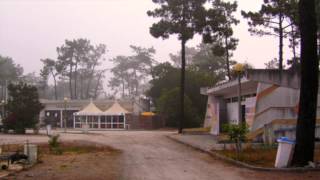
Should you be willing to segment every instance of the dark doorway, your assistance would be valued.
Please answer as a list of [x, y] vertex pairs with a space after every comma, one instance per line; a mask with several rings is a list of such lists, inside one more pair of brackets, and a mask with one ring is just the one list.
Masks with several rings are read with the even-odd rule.
[[245, 105], [242, 105], [241, 108], [241, 122], [244, 123], [246, 122], [246, 117], [245, 116], [246, 112], [246, 108]]

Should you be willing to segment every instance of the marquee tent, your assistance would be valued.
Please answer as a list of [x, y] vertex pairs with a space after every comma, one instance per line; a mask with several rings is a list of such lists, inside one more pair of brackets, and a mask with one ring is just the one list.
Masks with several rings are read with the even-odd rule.
[[98, 129], [125, 129], [126, 127], [126, 119], [125, 115], [129, 113], [126, 109], [125, 109], [116, 101], [110, 108], [103, 112], [91, 101], [84, 109], [78, 112], [74, 113], [74, 128], [82, 128], [84, 124], [90, 125], [89, 126], [89, 128]]

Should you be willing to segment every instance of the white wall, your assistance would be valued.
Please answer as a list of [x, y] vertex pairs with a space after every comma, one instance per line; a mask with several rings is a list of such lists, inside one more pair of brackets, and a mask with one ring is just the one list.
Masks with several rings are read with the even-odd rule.
[[232, 123], [233, 124], [237, 124], [239, 120], [238, 119], [238, 102], [233, 102], [235, 103], [227, 103], [227, 118], [228, 122]]

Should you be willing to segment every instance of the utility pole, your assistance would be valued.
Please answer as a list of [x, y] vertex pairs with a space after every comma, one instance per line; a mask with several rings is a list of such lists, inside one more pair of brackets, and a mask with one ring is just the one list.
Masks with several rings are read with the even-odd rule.
[[67, 130], [67, 126], [66, 128], [67, 124], [66, 122], [67, 120], [67, 103], [68, 99], [66, 96], [64, 99], [64, 131], [66, 134]]

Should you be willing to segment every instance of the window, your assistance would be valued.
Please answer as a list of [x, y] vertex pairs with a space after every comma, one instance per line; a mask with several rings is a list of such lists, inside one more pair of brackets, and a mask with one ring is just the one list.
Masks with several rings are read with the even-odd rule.
[[101, 116], [100, 119], [101, 124], [102, 123], [106, 123], [106, 116]]
[[230, 103], [231, 102], [231, 98], [229, 98], [225, 99], [226, 104], [227, 103]]
[[111, 123], [111, 116], [107, 116], [107, 123]]
[[122, 116], [119, 116], [119, 123], [124, 123], [124, 116], [120, 115]]
[[238, 102], [238, 97], [232, 97], [231, 100], [231, 102]]

